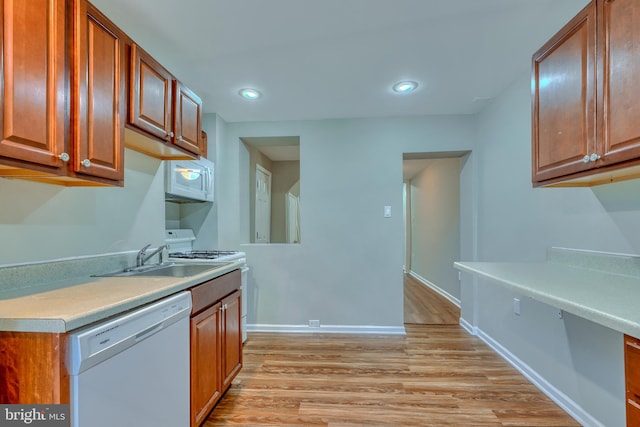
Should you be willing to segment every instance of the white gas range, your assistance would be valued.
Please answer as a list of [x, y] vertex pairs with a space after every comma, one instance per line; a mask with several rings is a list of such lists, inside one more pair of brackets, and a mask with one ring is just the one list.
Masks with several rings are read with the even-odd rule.
[[247, 300], [247, 285], [249, 268], [246, 263], [246, 255], [244, 252], [227, 250], [193, 250], [193, 243], [195, 240], [195, 235], [191, 229], [167, 229], [165, 233], [165, 240], [169, 261], [190, 262], [196, 262], [201, 263], [209, 261], [213, 262], [234, 261], [238, 261], [243, 263], [241, 270], [241, 327], [243, 342], [246, 341], [247, 336], [246, 331]]

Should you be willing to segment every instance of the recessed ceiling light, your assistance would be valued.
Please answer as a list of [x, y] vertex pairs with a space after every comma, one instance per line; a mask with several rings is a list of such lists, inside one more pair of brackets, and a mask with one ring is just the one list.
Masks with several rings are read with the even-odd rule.
[[249, 100], [253, 100], [257, 99], [261, 97], [261, 93], [258, 90], [249, 88], [244, 88], [239, 91], [239, 95], [243, 98]]
[[392, 89], [397, 93], [404, 94], [404, 93], [408, 93], [413, 91], [418, 87], [418, 83], [414, 81], [402, 81], [393, 85]]

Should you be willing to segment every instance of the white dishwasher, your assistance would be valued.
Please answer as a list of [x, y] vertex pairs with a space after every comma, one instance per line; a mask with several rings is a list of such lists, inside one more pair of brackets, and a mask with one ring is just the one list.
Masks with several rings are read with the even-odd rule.
[[191, 308], [191, 292], [183, 292], [90, 327], [69, 334], [68, 351], [68, 363], [71, 393], [71, 421], [73, 427], [181, 427], [190, 425], [190, 401], [189, 316]]

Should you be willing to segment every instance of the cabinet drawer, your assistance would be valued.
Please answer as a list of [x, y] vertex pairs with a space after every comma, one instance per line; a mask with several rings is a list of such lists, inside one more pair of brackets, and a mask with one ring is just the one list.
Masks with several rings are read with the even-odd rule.
[[240, 289], [241, 285], [241, 274], [239, 269], [238, 269], [203, 283], [191, 289], [192, 295], [192, 315], [196, 314], [230, 294], [234, 291]]

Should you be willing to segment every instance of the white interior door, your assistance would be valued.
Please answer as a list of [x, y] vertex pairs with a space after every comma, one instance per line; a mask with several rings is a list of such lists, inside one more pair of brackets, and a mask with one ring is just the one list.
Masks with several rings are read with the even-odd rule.
[[270, 171], [257, 164], [256, 167], [256, 183], [255, 216], [255, 243], [270, 243], [270, 228], [271, 206], [271, 179], [272, 175]]

